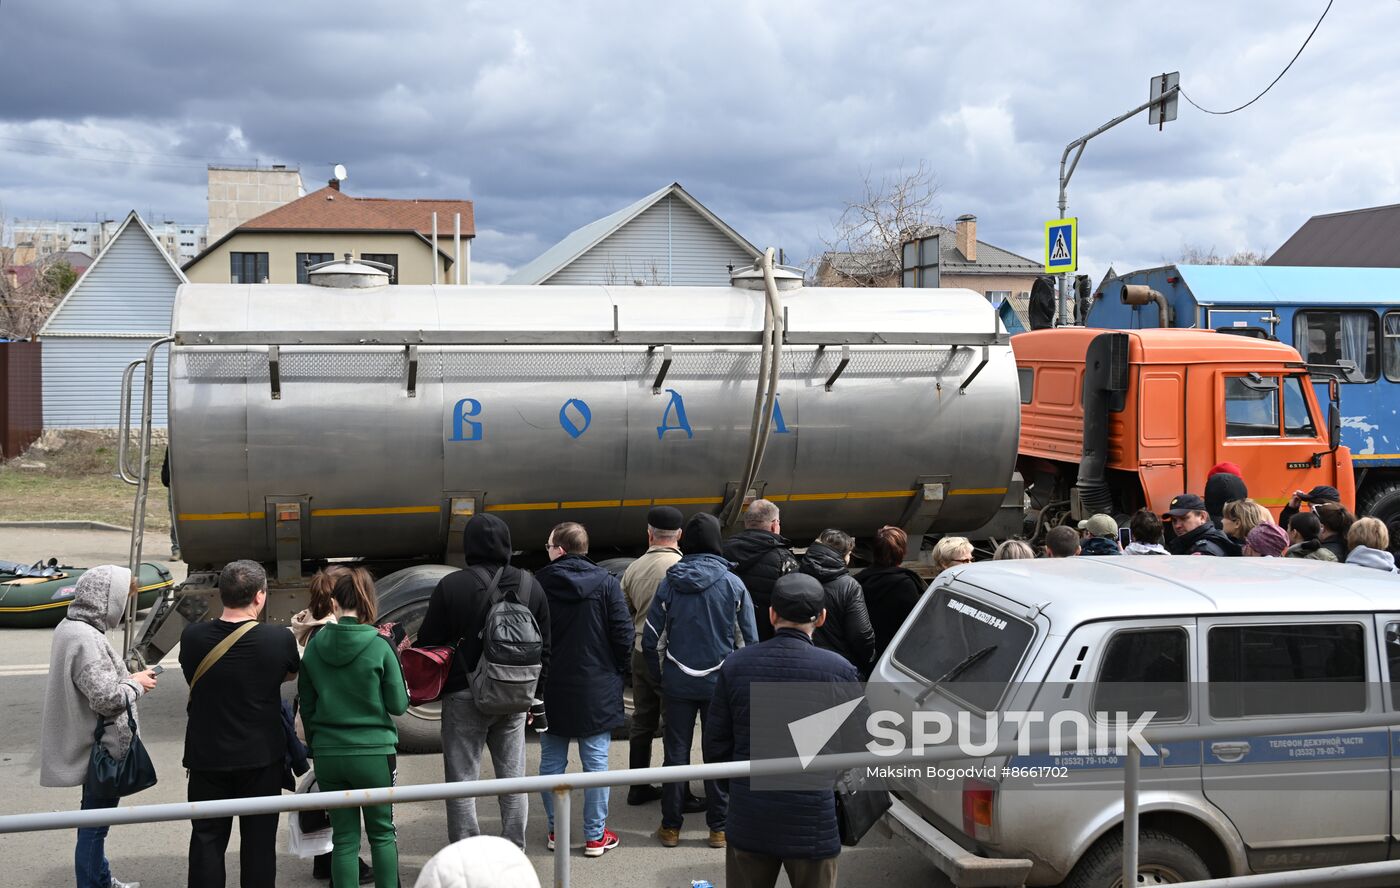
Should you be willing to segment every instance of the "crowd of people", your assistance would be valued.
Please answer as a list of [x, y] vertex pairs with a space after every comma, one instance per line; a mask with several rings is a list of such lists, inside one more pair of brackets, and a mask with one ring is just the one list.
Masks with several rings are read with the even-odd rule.
[[[1276, 521], [1267, 507], [1249, 496], [1247, 485], [1235, 465], [1223, 462], [1212, 469], [1206, 483], [1204, 496], [1187, 491], [1173, 498], [1161, 516], [1142, 508], [1126, 521], [1126, 535], [1112, 516], [1099, 513], [1079, 522], [1076, 528], [1064, 524], [1047, 530], [1043, 555], [1050, 557], [1138, 555], [1193, 555], [1219, 557], [1288, 557], [1347, 563], [1398, 574], [1387, 524], [1374, 517], [1358, 518], [1341, 504], [1339, 490], [1325, 484], [1294, 492]], [[1015, 550], [1021, 555], [1005, 555], [999, 548], [996, 557], [1035, 557], [1029, 546]]]
[[[658, 735], [665, 766], [689, 764], [698, 720], [707, 762], [748, 759], [750, 686], [755, 681], [856, 681], [866, 679], [924, 593], [926, 580], [905, 567], [909, 538], [897, 527], [882, 527], [872, 539], [871, 566], [852, 576], [853, 537], [838, 529], [825, 530], [798, 555], [782, 531], [778, 505], [758, 498], [745, 511], [743, 530], [727, 538], [713, 514], [684, 515], [670, 505], [651, 508], [644, 529], [647, 549], [619, 579], [589, 558], [589, 532], [575, 521], [556, 525], [545, 542], [549, 563], [533, 573], [512, 564], [511, 530], [496, 514], [476, 514], [464, 528], [465, 568], [444, 576], [430, 596], [415, 644], [454, 650], [441, 697], [444, 772], [448, 781], [476, 781], [486, 752], [498, 779], [524, 776], [527, 731], [539, 735], [541, 774], [562, 774], [575, 747], [584, 772], [607, 771], [612, 734], [625, 723], [624, 682], [630, 672], [634, 698], [628, 764], [647, 769]], [[409, 704], [395, 643], [376, 627], [378, 605], [372, 576], [360, 567], [330, 566], [312, 578], [310, 606], [292, 620], [291, 631], [259, 621], [267, 599], [267, 575], [255, 561], [234, 561], [219, 573], [220, 616], [190, 625], [181, 637], [179, 663], [190, 692], [183, 759], [190, 802], [277, 795], [312, 761], [321, 791], [389, 787], [396, 781], [397, 717]], [[1385, 523], [1351, 515], [1332, 486], [1295, 492], [1277, 523], [1236, 472], [1216, 467], [1202, 494], [1181, 493], [1161, 516], [1143, 508], [1126, 521], [1127, 533], [1106, 513], [1047, 530], [1041, 554], [1022, 539], [999, 544], [994, 559], [1180, 555], [1310, 558], [1397, 572]], [[103, 565], [81, 576], [67, 618], [55, 633], [43, 730], [41, 784], [83, 787], [82, 809], [116, 806], [86, 785], [95, 719], [100, 743], [119, 760], [137, 735], [136, 703], [157, 686], [158, 668], [131, 674], [106, 639], [136, 592], [129, 570]], [[839, 845], [831, 792], [751, 792], [747, 781], [705, 781], [703, 797], [683, 783], [629, 788], [628, 805], [662, 804], [655, 840], [668, 849], [680, 845], [686, 814], [705, 814], [705, 844], [724, 851], [729, 886], [773, 886], [781, 869], [795, 888], [835, 885]], [[447, 848], [423, 872], [418, 885], [536, 885], [527, 861], [528, 798], [518, 794], [499, 796], [500, 837], [483, 837], [474, 798], [446, 801]], [[331, 810], [332, 850], [313, 862], [313, 873], [335, 885], [399, 885], [397, 840], [391, 805]], [[489, 626], [503, 602], [539, 652], [533, 695], [515, 709], [488, 703], [473, 692]], [[232, 817], [192, 820], [189, 848], [189, 886], [223, 886]], [[275, 885], [277, 814], [240, 817], [240, 873], [243, 886]], [[123, 888], [104, 856], [105, 828], [79, 829], [74, 862], [78, 888]], [[587, 789], [582, 812], [584, 857], [601, 857], [621, 844], [608, 825], [610, 790]], [[975, 559], [969, 539], [943, 536], [930, 552], [933, 575]], [[451, 881], [457, 871], [474, 870], [466, 845], [497, 861], [487, 874], [519, 881]], [[554, 849], [553, 796], [544, 793], [544, 843]], [[360, 859], [362, 823], [371, 860]]]

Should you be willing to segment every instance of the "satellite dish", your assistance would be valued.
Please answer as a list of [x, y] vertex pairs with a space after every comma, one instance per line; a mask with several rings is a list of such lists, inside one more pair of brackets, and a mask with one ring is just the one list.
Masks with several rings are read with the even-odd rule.
[[334, 177], [339, 181], [344, 181], [347, 177], [348, 173], [346, 167], [342, 164], [337, 164], [334, 166], [333, 173]]

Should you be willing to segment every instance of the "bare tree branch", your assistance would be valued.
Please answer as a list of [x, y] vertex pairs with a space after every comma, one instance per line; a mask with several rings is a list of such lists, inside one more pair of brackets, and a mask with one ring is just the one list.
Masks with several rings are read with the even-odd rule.
[[[888, 277], [899, 273], [903, 244], [908, 240], [928, 234], [942, 225], [941, 209], [937, 203], [939, 188], [936, 178], [923, 160], [914, 171], [908, 173], [903, 167], [876, 180], [868, 170], [862, 181], [862, 192], [858, 198], [847, 202], [839, 218], [833, 222], [831, 236], [822, 238], [826, 253], [848, 253], [854, 256], [839, 267], [829, 261], [824, 265], [832, 280], [848, 286], [888, 286]], [[807, 263], [809, 270], [822, 265], [822, 257], [815, 257]]]

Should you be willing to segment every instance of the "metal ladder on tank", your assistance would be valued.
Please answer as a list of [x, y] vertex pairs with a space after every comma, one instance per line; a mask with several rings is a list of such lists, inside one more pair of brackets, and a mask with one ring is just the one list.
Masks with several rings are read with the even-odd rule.
[[[154, 376], [154, 358], [158, 349], [173, 342], [175, 337], [167, 337], [151, 342], [144, 358], [131, 362], [125, 369], [122, 379], [117, 462], [118, 474], [127, 483], [136, 487], [128, 565], [133, 577], [139, 577], [141, 564], [151, 463], [152, 411]], [[139, 454], [135, 466], [129, 463], [129, 451], [132, 387], [136, 370], [144, 366], [139, 435]], [[136, 635], [136, 607], [133, 603], [124, 614], [123, 649], [128, 660], [135, 666], [145, 666], [134, 646]], [[160, 624], [175, 602], [174, 586], [166, 589], [149, 613], [142, 627], [143, 636]]]

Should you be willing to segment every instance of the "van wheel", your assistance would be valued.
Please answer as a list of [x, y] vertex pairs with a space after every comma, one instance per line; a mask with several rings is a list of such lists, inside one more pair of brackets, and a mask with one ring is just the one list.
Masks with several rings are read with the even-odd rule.
[[[410, 705], [404, 715], [393, 717], [399, 736], [398, 749], [404, 753], [436, 753], [441, 751], [441, 705], [437, 702], [420, 705]], [[380, 623], [397, 622], [403, 627], [410, 645], [415, 638], [428, 606], [427, 598], [408, 603], [381, 617]]]
[[[1165, 833], [1145, 831], [1140, 833], [1139, 844], [1138, 885], [1163, 885], [1209, 879], [1213, 876], [1200, 857], [1182, 841]], [[1083, 856], [1060, 888], [1123, 888], [1122, 871], [1123, 844], [1121, 831], [1101, 839]]]
[[1370, 484], [1363, 496], [1358, 499], [1358, 514], [1375, 517], [1385, 523], [1389, 531], [1393, 548], [1400, 537], [1400, 482]]

